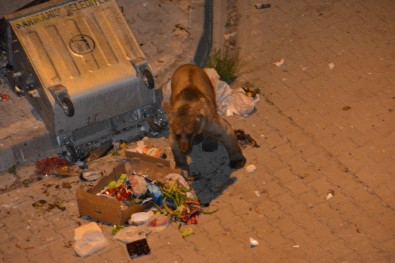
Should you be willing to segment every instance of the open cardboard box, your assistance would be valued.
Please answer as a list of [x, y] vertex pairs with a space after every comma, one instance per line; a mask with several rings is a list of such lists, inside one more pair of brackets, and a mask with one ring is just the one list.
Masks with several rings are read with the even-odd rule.
[[[100, 192], [111, 180], [117, 180], [120, 175], [125, 172], [125, 162], [122, 162], [114, 168], [110, 174], [105, 176], [92, 188], [87, 191], [86, 190], [78, 189], [76, 194], [79, 212], [80, 216], [88, 216], [92, 218], [106, 223], [110, 223], [114, 225], [123, 225], [128, 221], [133, 213], [140, 212], [148, 208], [147, 206], [139, 205], [134, 205], [128, 206], [117, 200], [95, 195]], [[182, 170], [170, 168], [170, 162], [166, 160], [160, 159], [130, 151], [126, 151], [126, 156], [137, 173], [147, 174], [150, 179], [157, 180], [159, 181], [170, 173], [177, 173], [185, 176], [186, 172]]]

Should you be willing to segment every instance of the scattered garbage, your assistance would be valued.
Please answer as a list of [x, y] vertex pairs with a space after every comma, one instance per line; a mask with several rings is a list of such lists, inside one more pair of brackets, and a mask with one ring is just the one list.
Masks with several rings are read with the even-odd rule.
[[0, 99], [1, 101], [5, 101], [5, 102], [11, 99], [10, 95], [9, 95], [5, 93], [0, 93]]
[[326, 197], [326, 200], [328, 200], [332, 198], [333, 198], [334, 194], [334, 190], [329, 190]]
[[198, 220], [198, 216], [201, 212], [201, 208], [200, 203], [190, 187], [182, 176], [177, 174], [170, 174], [164, 178], [164, 182], [159, 184], [160, 189], [163, 195], [163, 207], [161, 211], [165, 213], [170, 215], [173, 220], [183, 222], [187, 224], [197, 224]]
[[42, 208], [46, 203], [47, 205], [47, 201], [45, 200], [41, 200], [43, 199], [39, 200], [33, 203], [32, 206], [35, 208]]
[[280, 67], [284, 65], [285, 63], [285, 61], [282, 57], [278, 62], [272, 63], [278, 67]]
[[95, 181], [99, 179], [103, 176], [103, 173], [101, 171], [95, 170], [91, 170], [93, 171], [83, 171], [80, 176], [80, 179], [83, 181]]
[[252, 173], [256, 171], [256, 166], [252, 164], [248, 165], [245, 167], [246, 172], [248, 173]]
[[232, 90], [228, 84], [224, 81], [220, 80], [220, 76], [214, 68], [204, 68], [204, 70], [210, 79], [211, 82], [214, 88], [216, 97], [216, 101], [218, 109], [217, 110], [219, 114], [223, 115], [225, 114], [227, 109], [231, 102], [232, 96]]
[[185, 228], [182, 232], [181, 230], [182, 236], [183, 238], [187, 237], [193, 234], [194, 234], [194, 230], [190, 227]]
[[[141, 153], [125, 151], [127, 159], [123, 159], [121, 163], [113, 169], [112, 173], [103, 177], [89, 189], [77, 190], [77, 199], [80, 215], [95, 215], [100, 218], [92, 218], [109, 222], [114, 222], [112, 232], [114, 240], [124, 242], [131, 258], [149, 254], [150, 250], [147, 240], [150, 233], [159, 232], [167, 228], [172, 221], [180, 223], [179, 231], [184, 239], [196, 233], [190, 226], [182, 230], [182, 225], [197, 224], [199, 215], [215, 213], [218, 209], [210, 211], [203, 209], [196, 195], [185, 178], [181, 175], [179, 170], [164, 166], [158, 166], [155, 160], [151, 161], [152, 157], [146, 157]], [[99, 235], [97, 228], [88, 226], [87, 234], [78, 233], [74, 235], [76, 240], [84, 240], [75, 243], [75, 249], [78, 255], [82, 257], [90, 255], [104, 248], [107, 244], [106, 240], [95, 240]], [[128, 208], [134, 208], [137, 204], [139, 207], [132, 209], [127, 220], [123, 219]], [[91, 171], [87, 171], [81, 175], [88, 179]], [[120, 214], [116, 216], [102, 216], [110, 212]], [[93, 195], [94, 203], [88, 200], [88, 196]], [[96, 207], [93, 214], [89, 210], [92, 206]], [[103, 207], [98, 205], [105, 203]], [[112, 208], [107, 208], [111, 204]], [[106, 203], [107, 198], [110, 202]]]
[[242, 88], [248, 97], [251, 97], [256, 98], [257, 95], [260, 94], [260, 89], [256, 87], [255, 87], [251, 84], [249, 82], [245, 83], [242, 87]]
[[[154, 158], [151, 162], [152, 157], [130, 151], [126, 151], [126, 156], [131, 159], [122, 160], [122, 162], [119, 166], [115, 167], [112, 173], [100, 179], [95, 185], [90, 188], [82, 188], [77, 190], [77, 199], [80, 215], [85, 215], [117, 225], [121, 225], [127, 222], [134, 225], [138, 225], [148, 221], [148, 227], [158, 228], [167, 226], [170, 220], [169, 219], [187, 224], [197, 224], [200, 213], [212, 213], [213, 211], [203, 211], [196, 195], [183, 176], [181, 174], [183, 171], [164, 166], [158, 166], [156, 161], [161, 159]], [[146, 214], [133, 214], [149, 210], [153, 206], [160, 214], [156, 214], [152, 217]], [[113, 202], [115, 201], [119, 202], [119, 207]], [[103, 197], [110, 201], [101, 200]], [[90, 208], [95, 205], [95, 209]]]
[[114, 239], [120, 241], [124, 243], [128, 243], [145, 238], [148, 236], [149, 232], [146, 227], [147, 226], [127, 226], [129, 227], [125, 227], [119, 228], [118, 232], [114, 234]]
[[147, 191], [147, 182], [144, 176], [139, 175], [135, 173], [131, 173], [133, 174], [129, 174], [127, 180], [130, 184], [131, 188], [133, 189], [133, 193], [135, 197], [140, 197], [144, 195]]
[[250, 238], [250, 247], [253, 248], [259, 245], [259, 242], [251, 237]]
[[49, 211], [55, 208], [57, 208], [62, 211], [65, 211], [66, 209], [66, 207], [62, 204], [58, 202], [50, 203], [47, 201], [43, 199], [41, 199], [37, 201], [32, 203], [32, 206], [37, 209], [42, 209], [45, 211]]
[[85, 225], [79, 227], [74, 230], [74, 241], [75, 239], [74, 249], [78, 256], [83, 257], [89, 256], [103, 249], [110, 244], [104, 236], [100, 227], [94, 221]]
[[114, 226], [114, 230], [116, 227], [118, 230], [114, 235], [114, 239], [118, 240], [122, 242], [127, 243], [141, 239], [147, 237], [149, 233], [154, 232], [160, 232], [164, 230], [170, 223], [170, 218], [164, 214], [156, 213], [152, 210], [147, 212], [143, 212], [132, 214], [131, 218], [129, 221], [130, 226], [124, 227]]
[[259, 4], [255, 4], [255, 8], [258, 9], [266, 9], [271, 7], [271, 4], [266, 4], [263, 3]]
[[118, 232], [124, 228], [124, 226], [120, 226], [114, 225], [112, 231], [112, 235], [116, 235]]
[[155, 215], [153, 211], [150, 211], [146, 212], [141, 212], [135, 213], [131, 215], [131, 219], [127, 222], [129, 222], [129, 224], [139, 226], [139, 225], [148, 224], [149, 219]]
[[258, 197], [260, 197], [260, 192], [258, 191], [254, 191], [255, 195]]
[[176, 24], [175, 27], [175, 29], [173, 29], [173, 32], [178, 29], [179, 30], [187, 32], [189, 34], [191, 34], [189, 30], [184, 26], [180, 24]]
[[54, 175], [62, 177], [79, 176], [80, 174], [80, 169], [79, 167], [72, 164], [66, 160], [61, 158], [57, 156], [52, 156], [54, 157], [49, 157], [41, 160], [37, 160], [35, 163], [35, 169], [38, 174], [49, 175]]
[[143, 140], [141, 140], [137, 142], [137, 145], [133, 150], [136, 152], [150, 156], [158, 158], [166, 159], [167, 157], [166, 153], [162, 150], [154, 147], [145, 145], [145, 144]]
[[62, 168], [62, 167], [71, 165], [72, 164], [67, 161], [58, 157], [54, 156], [55, 157], [51, 157], [41, 160], [37, 160], [35, 163], [36, 172], [43, 174], [48, 174], [54, 171], [55, 170], [56, 172], [58, 168]]
[[257, 143], [250, 135], [245, 133], [244, 130], [238, 129], [233, 131], [235, 132], [238, 142], [238, 143], [243, 149], [247, 147], [247, 146], [251, 146], [257, 148], [261, 147], [257, 144]]
[[144, 238], [144, 239], [134, 241], [126, 244], [127, 249], [128, 253], [131, 258], [135, 258], [143, 255], [147, 255], [150, 253], [150, 249], [148, 245], [147, 239]]
[[254, 97], [247, 96], [247, 95], [243, 88], [238, 88], [234, 90], [232, 94], [232, 98], [230, 103], [226, 110], [226, 116], [231, 116], [235, 114], [239, 115], [243, 117], [247, 117], [253, 113], [255, 111], [255, 107], [257, 103], [258, 103], [260, 99], [258, 95]]
[[171, 222], [169, 217], [163, 214], [158, 213], [156, 214], [148, 220], [147, 227], [148, 227], [147, 229], [152, 232], [160, 232], [166, 228], [170, 223]]
[[218, 107], [218, 112], [222, 115], [231, 116], [235, 114], [247, 117], [254, 111], [255, 107], [259, 100], [259, 96], [257, 96], [261, 91], [257, 88], [253, 87], [250, 83], [246, 83], [242, 88], [233, 89], [233, 91], [228, 84], [220, 79], [219, 75], [215, 69], [211, 68], [204, 68], [205, 71], [209, 77], [215, 89], [216, 96], [216, 100]]
[[97, 193], [98, 197], [99, 196], [115, 199], [119, 201], [123, 201], [131, 197], [133, 194], [130, 183], [127, 179], [128, 178], [127, 174], [121, 174], [121, 175], [116, 181], [114, 180], [110, 181], [101, 192]]
[[329, 63], [328, 66], [330, 70], [333, 70], [335, 68], [335, 64], [333, 63]]

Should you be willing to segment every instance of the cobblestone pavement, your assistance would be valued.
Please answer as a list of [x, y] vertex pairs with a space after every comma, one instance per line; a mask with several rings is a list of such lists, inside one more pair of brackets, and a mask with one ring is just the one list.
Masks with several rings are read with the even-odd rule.
[[[185, 238], [181, 237], [176, 223], [160, 233], [151, 234], [148, 238], [151, 254], [132, 260], [136, 262], [395, 262], [395, 183], [392, 179], [394, 168], [394, 117], [395, 81], [394, 77], [395, 53], [395, 2], [366, 0], [346, 1], [300, 1], [278, 0], [267, 9], [255, 9], [256, 1], [236, 1], [237, 13], [234, 17], [239, 26], [236, 35], [240, 50], [240, 71], [235, 87], [248, 81], [261, 88], [261, 99], [254, 114], [247, 118], [236, 116], [225, 118], [236, 128], [242, 128], [260, 143], [260, 148], [246, 148], [244, 152], [249, 163], [257, 166], [255, 173], [248, 173], [243, 169], [204, 181], [212, 193], [211, 204], [219, 208], [217, 213], [200, 216], [198, 225], [192, 226], [196, 234]], [[74, 194], [80, 183], [78, 178], [47, 178], [39, 182], [2, 194], [0, 200], [0, 261], [8, 262], [130, 262], [124, 245], [111, 239], [111, 226], [102, 225], [103, 231], [111, 245], [99, 253], [83, 259], [76, 257], [72, 248], [74, 227], [88, 222], [79, 217]], [[54, 203], [60, 202], [66, 206], [65, 212], [55, 208], [48, 211], [33, 208], [31, 204], [42, 198]], [[114, 158], [122, 157], [108, 156], [104, 159], [96, 164], [109, 170]], [[31, 173], [32, 166], [18, 169], [18, 174], [25, 175]], [[158, 146], [168, 146], [166, 138], [156, 139]], [[258, 241], [259, 245], [252, 248], [249, 243], [250, 236]], [[11, 175], [3, 175], [4, 181]], [[70, 182], [70, 189], [64, 182]], [[194, 149], [196, 155], [202, 153]]]

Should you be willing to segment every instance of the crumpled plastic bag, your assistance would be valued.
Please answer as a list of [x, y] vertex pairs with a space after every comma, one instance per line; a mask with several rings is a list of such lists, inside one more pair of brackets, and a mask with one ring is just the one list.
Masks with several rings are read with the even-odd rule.
[[136, 174], [129, 174], [128, 176], [128, 180], [130, 183], [132, 187], [133, 191], [133, 195], [136, 195], [134, 196], [139, 197], [143, 195], [147, 192], [147, 183], [144, 177]]
[[74, 249], [78, 256], [83, 257], [89, 256], [103, 249], [109, 245], [109, 243], [102, 232], [101, 228], [94, 222], [90, 223], [79, 227], [74, 230], [74, 238], [75, 240]]
[[114, 235], [114, 239], [125, 243], [129, 243], [138, 240], [142, 239], [147, 237], [148, 233], [149, 233], [146, 226], [145, 225], [141, 225], [139, 226], [130, 226], [123, 228], [118, 232]]
[[224, 81], [220, 80], [220, 77], [215, 69], [211, 68], [204, 68], [204, 70], [209, 77], [214, 88], [216, 96], [216, 100], [217, 106], [218, 107], [217, 112], [222, 115], [224, 115], [231, 102], [232, 98], [232, 90], [228, 84]]
[[248, 117], [250, 115], [255, 111], [255, 107], [257, 103], [258, 103], [260, 99], [258, 94], [255, 98], [246, 95], [245, 91], [241, 88], [237, 88], [239, 89], [234, 90], [231, 101], [229, 105], [226, 110], [226, 116], [231, 116], [235, 114], [240, 115], [244, 117]]
[[215, 69], [211, 68], [205, 68], [204, 70], [209, 77], [213, 85], [215, 90], [217, 106], [218, 106], [217, 112], [222, 115], [231, 116], [235, 114], [247, 117], [254, 112], [256, 104], [259, 102], [259, 95], [255, 96], [255, 98], [247, 96], [244, 90], [240, 88], [232, 90], [228, 84], [220, 79], [220, 77]]

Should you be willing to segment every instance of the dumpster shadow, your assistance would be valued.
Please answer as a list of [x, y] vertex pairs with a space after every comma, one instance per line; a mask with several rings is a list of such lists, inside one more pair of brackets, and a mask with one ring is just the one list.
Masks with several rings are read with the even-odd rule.
[[222, 193], [226, 188], [234, 183], [238, 179], [231, 177], [232, 169], [228, 166], [229, 158], [226, 149], [221, 143], [218, 143], [218, 149], [213, 152], [203, 152], [202, 149], [201, 144], [195, 145], [191, 154], [192, 163], [191, 163], [189, 172], [193, 180], [191, 185], [202, 204], [208, 204]]

